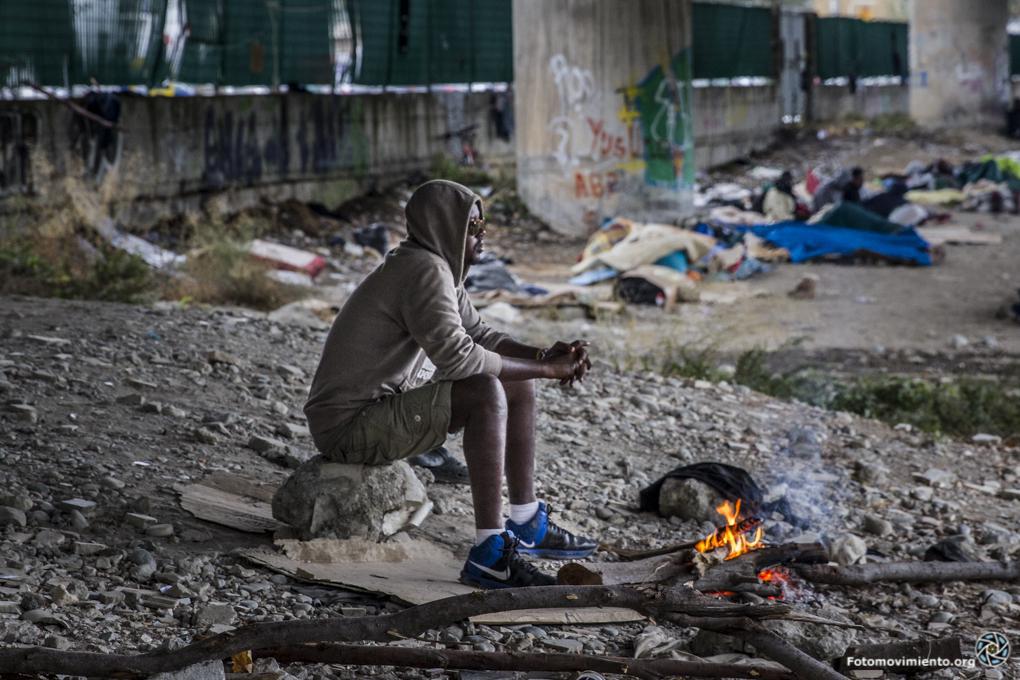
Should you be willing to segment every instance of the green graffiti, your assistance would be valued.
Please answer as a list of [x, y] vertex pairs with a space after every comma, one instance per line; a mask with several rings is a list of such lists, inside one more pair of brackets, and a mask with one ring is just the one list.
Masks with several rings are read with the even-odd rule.
[[669, 65], [672, 73], [665, 73], [662, 65], [656, 65], [637, 86], [633, 104], [639, 112], [643, 138], [646, 183], [667, 188], [689, 187], [693, 185], [695, 177], [693, 137], [691, 107], [691, 85], [690, 50], [686, 49], [674, 56]]

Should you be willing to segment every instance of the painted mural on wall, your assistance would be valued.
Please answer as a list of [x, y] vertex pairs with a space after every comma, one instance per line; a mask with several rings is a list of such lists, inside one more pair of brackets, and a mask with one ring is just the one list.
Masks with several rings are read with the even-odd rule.
[[645, 146], [645, 182], [651, 185], [664, 188], [692, 187], [695, 176], [693, 142], [692, 97], [691, 86], [690, 51], [685, 50], [673, 58], [669, 66], [656, 65], [636, 87], [637, 108], [639, 112]]
[[[684, 50], [669, 63], [654, 66], [641, 80], [607, 91], [598, 89], [591, 71], [572, 64], [563, 54], [556, 54], [549, 61], [548, 68], [556, 94], [557, 109], [546, 126], [553, 139], [553, 157], [574, 199], [590, 206], [599, 206], [621, 194], [676, 191], [693, 186], [694, 177], [689, 53]], [[590, 209], [584, 219], [589, 222], [596, 216]], [[606, 111], [616, 111], [608, 117]]]

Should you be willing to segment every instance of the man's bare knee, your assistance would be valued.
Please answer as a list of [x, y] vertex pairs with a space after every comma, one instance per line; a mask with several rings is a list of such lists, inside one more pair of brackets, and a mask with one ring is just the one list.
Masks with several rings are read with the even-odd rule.
[[513, 381], [502, 383], [507, 399], [510, 404], [525, 404], [534, 403], [536, 399], [536, 380], [524, 380], [522, 381]]
[[452, 399], [455, 423], [476, 415], [494, 417], [505, 419], [508, 411], [507, 404], [507, 395], [501, 382], [494, 376], [486, 374], [478, 374], [453, 383]]

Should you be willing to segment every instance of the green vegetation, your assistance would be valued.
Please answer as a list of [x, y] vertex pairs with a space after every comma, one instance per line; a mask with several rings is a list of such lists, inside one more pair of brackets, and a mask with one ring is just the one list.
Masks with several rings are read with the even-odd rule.
[[891, 113], [876, 116], [868, 121], [868, 125], [874, 133], [881, 135], [900, 135], [913, 133], [918, 131], [917, 123], [908, 115], [901, 113]]
[[13, 234], [5, 228], [0, 236], [0, 294], [20, 294], [52, 297], [127, 302], [138, 302], [157, 297], [158, 282], [145, 262], [139, 258], [102, 244], [95, 245], [74, 233], [28, 236]]
[[893, 423], [908, 423], [925, 431], [960, 436], [968, 436], [981, 432], [1008, 436], [1020, 433], [1020, 391], [995, 381], [966, 378], [945, 382], [937, 382], [898, 376], [858, 379], [841, 386], [826, 407], [847, 411]]
[[267, 276], [269, 267], [251, 258], [245, 245], [265, 229], [261, 221], [236, 220], [230, 223], [208, 222], [193, 227], [190, 242], [191, 246], [184, 269], [186, 275], [168, 289], [169, 297], [207, 304], [239, 305], [267, 311], [304, 297], [306, 291], [299, 287], [281, 283]]
[[[671, 350], [662, 371], [666, 375], [691, 379], [718, 381], [726, 380], [781, 399], [792, 399], [831, 410], [846, 411], [892, 424], [907, 423], [933, 434], [968, 437], [980, 432], [1008, 436], [1020, 434], [1020, 386], [1007, 382], [969, 377], [942, 381], [892, 375], [849, 377], [827, 374], [814, 370], [797, 370], [784, 373], [771, 372], [767, 366], [768, 354], [759, 348], [740, 354], [732, 371], [721, 371], [718, 355], [710, 348]], [[652, 369], [645, 359], [645, 369]], [[1016, 374], [1007, 370], [1004, 375]]]
[[188, 259], [181, 275], [173, 276], [153, 270], [140, 258], [111, 247], [64, 213], [9, 216], [0, 221], [0, 294], [11, 294], [135, 303], [152, 301], [161, 297], [201, 303], [249, 306], [261, 310], [270, 310], [304, 296], [304, 289], [278, 282], [267, 276], [268, 268], [247, 255], [246, 243], [269, 230], [270, 224], [266, 215], [255, 212], [240, 215], [226, 223], [216, 220], [174, 224], [174, 230], [188, 246]]
[[446, 154], [436, 154], [433, 159], [430, 171], [430, 179], [444, 179], [460, 183], [469, 186], [490, 185], [494, 183], [491, 175], [480, 167], [463, 165], [456, 162]]

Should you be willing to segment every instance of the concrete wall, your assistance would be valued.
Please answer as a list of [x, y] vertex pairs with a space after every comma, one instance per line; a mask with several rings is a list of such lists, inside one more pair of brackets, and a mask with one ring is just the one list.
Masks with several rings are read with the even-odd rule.
[[781, 127], [780, 104], [777, 87], [770, 85], [759, 87], [710, 87], [694, 89], [694, 120], [695, 154], [698, 169], [702, 170], [746, 156], [753, 151], [762, 150], [772, 143], [775, 132]]
[[690, 205], [690, 87], [674, 88], [672, 59], [689, 59], [690, 0], [529, 0], [513, 3], [518, 189], [530, 210], [563, 233], [584, 234], [595, 228], [603, 217], [619, 214], [651, 219], [673, 219]]
[[856, 93], [850, 93], [848, 86], [818, 86], [813, 91], [813, 116], [816, 121], [837, 121], [849, 116], [871, 118], [883, 115], [898, 114], [909, 115], [910, 91], [907, 85], [858, 85]]
[[62, 103], [47, 101], [0, 101], [0, 199], [19, 194], [44, 203], [97, 198], [102, 208], [129, 226], [143, 226], [157, 219], [197, 208], [204, 200], [221, 200], [230, 211], [267, 199], [280, 200], [293, 197], [334, 206], [371, 184], [429, 168], [435, 154], [459, 152], [460, 140], [443, 136], [477, 122], [474, 145], [480, 156], [497, 163], [513, 162], [513, 144], [497, 138], [490, 117], [490, 93], [381, 94], [336, 97], [294, 93], [277, 95], [198, 98], [153, 98], [123, 97], [119, 132], [87, 124]]
[[938, 127], [988, 123], [998, 125], [1001, 121], [1009, 90], [1008, 44], [1007, 25], [1009, 14], [1006, 0], [916, 0], [911, 3], [910, 58], [911, 83], [910, 92], [910, 110], [912, 118], [924, 125]]

